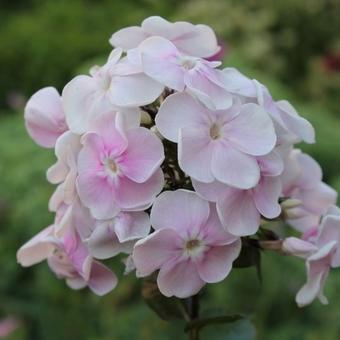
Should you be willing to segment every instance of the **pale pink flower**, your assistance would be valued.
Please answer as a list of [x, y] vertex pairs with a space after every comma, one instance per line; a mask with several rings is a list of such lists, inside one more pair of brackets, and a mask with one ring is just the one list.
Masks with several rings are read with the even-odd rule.
[[111, 69], [111, 81], [109, 89], [109, 95], [112, 103], [120, 107], [136, 107], [151, 104], [160, 96], [164, 89], [164, 85], [146, 75], [143, 71], [139, 56], [137, 51], [132, 50], [131, 53], [129, 51], [126, 57], [122, 58], [120, 62]]
[[228, 110], [211, 111], [206, 108], [188, 94], [178, 93], [170, 96], [164, 101], [156, 117], [156, 126], [163, 136], [171, 141], [178, 143], [178, 161], [182, 170], [194, 179], [206, 183], [210, 183], [216, 180], [234, 187], [245, 189], [253, 188], [260, 180], [260, 168], [255, 156], [267, 155], [274, 147], [277, 140], [272, 122], [268, 115], [260, 106], [251, 103], [243, 105], [236, 103]]
[[85, 245], [81, 241], [77, 233], [73, 231], [68, 231], [62, 238], [56, 238], [53, 231], [54, 226], [50, 226], [41, 232], [20, 248], [17, 254], [18, 262], [23, 266], [30, 266], [47, 259], [50, 268], [56, 274], [58, 278], [65, 279], [68, 286], [74, 289], [80, 289], [87, 286], [96, 294], [101, 296], [106, 294], [116, 287], [117, 281], [115, 274], [100, 262], [94, 261]]
[[149, 37], [156, 36], [165, 38], [173, 43], [182, 53], [203, 58], [209, 57], [219, 52], [220, 48], [218, 45], [216, 37], [212, 29], [204, 24], [196, 25], [186, 22], [176, 22], [172, 23], [159, 16], [151, 16], [143, 21], [141, 27], [135, 26], [124, 28], [113, 34], [110, 40], [111, 45], [122, 48], [126, 51], [138, 47], [139, 44]]
[[24, 116], [27, 130], [31, 138], [38, 144], [43, 147], [50, 148], [54, 147], [56, 141], [68, 128], [65, 121], [65, 115], [62, 106], [61, 98], [57, 90], [52, 87], [47, 87], [40, 90], [33, 95], [26, 104]]
[[145, 74], [171, 89], [181, 92], [185, 90], [196, 97], [211, 109], [227, 109], [233, 104], [232, 95], [227, 92], [222, 81], [223, 71], [216, 69], [222, 63], [214, 61], [212, 62], [199, 58], [181, 54], [173, 43], [161, 37], [151, 37], [144, 41], [138, 48], [140, 55], [142, 67]]
[[117, 126], [114, 114], [107, 114], [102, 116], [92, 130], [83, 137], [83, 147], [79, 154], [78, 161], [78, 167], [77, 190], [82, 203], [90, 209], [92, 215], [98, 219], [110, 219], [116, 216], [120, 210], [143, 210], [152, 203], [156, 196], [162, 190], [164, 178], [160, 166], [164, 159], [164, 150], [161, 142], [153, 133], [146, 129], [141, 127], [128, 129], [124, 132]]
[[259, 183], [253, 188], [246, 190], [237, 189], [217, 181], [210, 183], [204, 183], [192, 180], [193, 185], [198, 194], [204, 198], [217, 204], [217, 210], [223, 226], [233, 235], [242, 236], [252, 235], [256, 233], [260, 224], [261, 216], [271, 219], [278, 217], [281, 212], [281, 208], [279, 204], [279, 198], [282, 190], [279, 176], [283, 170], [283, 161], [277, 153], [273, 152], [268, 155], [257, 158], [258, 163], [261, 170], [261, 177]]
[[305, 232], [310, 228], [319, 224], [320, 219], [330, 206], [336, 203], [337, 197], [336, 191], [322, 181], [322, 171], [320, 166], [313, 158], [297, 149], [292, 149], [285, 160], [285, 169], [281, 177], [283, 188], [283, 196], [300, 200], [302, 204], [294, 209], [290, 209], [289, 214], [295, 217], [288, 220], [290, 224], [301, 232]]
[[[122, 115], [127, 122], [140, 125], [140, 111], [136, 108], [121, 108], [117, 106], [137, 106], [146, 104], [155, 100], [163, 90], [163, 86], [151, 79], [139, 71], [130, 70], [130, 68], [124, 72], [125, 77], [114, 76], [114, 72], [116, 65], [120, 59], [122, 52], [120, 49], [115, 49], [111, 54], [106, 64], [101, 67], [91, 68], [91, 76], [85, 75], [80, 75], [71, 80], [64, 88], [62, 94], [63, 106], [65, 110], [66, 119], [71, 131], [78, 134], [81, 134], [89, 131], [96, 119], [108, 112], [115, 111]], [[116, 102], [115, 98], [119, 98], [120, 102]]]
[[137, 240], [145, 237], [149, 234], [151, 225], [150, 224], [149, 216], [144, 212], [122, 212], [112, 219], [101, 221], [97, 220], [95, 224], [92, 232], [86, 241], [90, 252], [96, 259], [105, 259], [113, 257], [120, 253], [131, 254], [133, 247]]
[[307, 282], [299, 291], [296, 296], [296, 302], [301, 307], [311, 303], [315, 298], [319, 298], [320, 302], [324, 304], [329, 303], [323, 292], [325, 283], [331, 268], [336, 268], [340, 267], [340, 209], [334, 206], [332, 206], [324, 217], [318, 230], [317, 238], [313, 236], [312, 241], [298, 239], [294, 237], [290, 237], [285, 240], [283, 244], [283, 249], [286, 253], [306, 259], [307, 275]]
[[301, 117], [290, 103], [286, 100], [274, 101], [269, 91], [265, 86], [254, 79], [250, 79], [234, 68], [227, 68], [223, 70], [224, 75], [223, 80], [225, 88], [231, 93], [241, 96], [245, 102], [254, 102], [260, 105], [269, 113], [273, 120], [278, 137], [278, 143], [285, 143], [283, 142], [296, 143], [302, 141], [302, 140], [308, 143], [315, 143], [315, 132], [313, 126], [305, 118]]
[[77, 173], [77, 160], [80, 149], [81, 149], [80, 136], [68, 131], [62, 135], [58, 138], [55, 147], [55, 153], [57, 158], [57, 162], [48, 169], [47, 174], [47, 178], [51, 183], [56, 184], [60, 184], [60, 188], [58, 188], [58, 192], [62, 195], [61, 200], [67, 204], [71, 204], [76, 194], [75, 184]]
[[151, 223], [155, 231], [147, 237], [137, 242], [133, 252], [133, 260], [139, 277], [145, 277], [159, 269], [157, 280], [158, 286], [162, 294], [169, 297], [174, 296], [185, 298], [195, 294], [207, 283], [213, 283], [218, 282], [226, 278], [231, 270], [233, 261], [238, 257], [241, 247], [240, 239], [231, 235], [223, 229], [213, 205], [200, 198], [193, 192], [182, 190], [172, 192], [168, 191], [163, 193], [156, 199], [151, 212]]

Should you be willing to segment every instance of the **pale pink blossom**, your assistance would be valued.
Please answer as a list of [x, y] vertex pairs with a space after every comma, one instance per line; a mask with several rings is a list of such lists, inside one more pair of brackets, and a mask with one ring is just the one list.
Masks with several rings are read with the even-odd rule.
[[23, 266], [27, 267], [40, 262], [46, 259], [51, 269], [58, 278], [65, 279], [68, 286], [74, 289], [80, 289], [87, 286], [97, 295], [104, 295], [114, 289], [117, 283], [117, 279], [114, 273], [101, 263], [96, 261], [90, 256], [89, 252], [84, 243], [82, 243], [77, 233], [71, 230], [66, 233], [63, 237], [59, 238], [55, 237], [54, 232], [54, 226], [52, 225], [41, 232], [20, 248], [17, 254], [18, 262]]
[[283, 244], [283, 249], [286, 253], [306, 259], [307, 275], [307, 282], [299, 291], [296, 296], [296, 302], [301, 307], [311, 303], [315, 298], [319, 298], [320, 302], [324, 304], [329, 303], [323, 292], [325, 283], [331, 268], [336, 268], [340, 267], [340, 209], [334, 206], [329, 208], [321, 223], [316, 238], [315, 236], [310, 240], [302, 240], [294, 237], [290, 237], [285, 240]]
[[24, 116], [27, 130], [31, 138], [40, 146], [48, 148], [53, 148], [57, 140], [68, 128], [65, 121], [65, 116], [60, 96], [57, 90], [52, 87], [47, 87], [40, 90], [33, 95], [26, 104]]
[[294, 209], [290, 209], [289, 214], [295, 217], [288, 220], [290, 224], [301, 232], [305, 232], [310, 228], [319, 224], [320, 219], [330, 206], [336, 203], [337, 197], [336, 191], [322, 181], [322, 171], [320, 166], [313, 158], [297, 149], [293, 149], [288, 155], [285, 160], [285, 169], [281, 177], [283, 188], [283, 196], [289, 198], [297, 199], [301, 201], [301, 205]]
[[60, 188], [57, 189], [57, 191], [61, 196], [60, 200], [67, 204], [71, 204], [76, 194], [75, 184], [77, 173], [77, 160], [80, 149], [81, 149], [80, 136], [67, 131], [57, 139], [55, 147], [55, 153], [57, 158], [57, 162], [48, 169], [47, 174], [47, 178], [51, 183], [56, 184], [60, 184]]
[[274, 101], [269, 91], [265, 86], [254, 79], [250, 79], [234, 68], [227, 68], [223, 70], [224, 77], [222, 77], [225, 87], [229, 92], [239, 96], [246, 102], [254, 102], [260, 105], [269, 113], [273, 120], [278, 137], [278, 141], [280, 144], [285, 142], [294, 143], [302, 141], [302, 140], [308, 143], [315, 143], [315, 132], [313, 126], [305, 118], [301, 117], [290, 103], [286, 100]]
[[90, 209], [92, 215], [98, 219], [110, 219], [114, 217], [122, 210], [143, 210], [152, 203], [156, 196], [161, 190], [163, 186], [163, 176], [160, 166], [164, 159], [164, 151], [160, 140], [150, 131], [142, 127], [132, 128], [125, 131], [118, 130], [114, 114], [106, 114], [97, 121], [97, 125], [93, 127], [92, 132], [87, 133], [82, 140], [83, 145], [78, 158], [78, 167], [77, 190], [82, 203]]
[[[116, 65], [121, 57], [122, 51], [118, 49], [112, 52], [106, 64], [101, 67], [91, 68], [91, 75], [80, 75], [71, 80], [64, 88], [62, 94], [63, 105], [68, 125], [73, 133], [81, 134], [90, 130], [94, 121], [107, 112], [117, 112], [124, 117], [128, 124], [133, 123], [133, 124], [140, 123], [140, 111], [136, 108], [121, 108], [116, 105], [124, 104], [123, 102], [115, 103], [114, 99], [116, 94], [121, 94], [121, 100], [124, 101], [127, 96], [135, 96], [135, 102], [126, 102], [126, 106], [137, 106], [147, 104], [148, 100], [153, 101], [158, 97], [163, 90], [163, 86], [157, 83], [155, 90], [151, 83], [156, 83], [144, 75], [139, 71], [133, 72], [125, 77], [114, 77], [114, 72]], [[143, 99], [152, 90], [151, 99]], [[140, 103], [138, 95], [143, 97]], [[118, 85], [119, 92], [116, 90]]]
[[117, 106], [126, 108], [147, 105], [153, 103], [160, 96], [164, 89], [164, 85], [146, 75], [143, 71], [139, 55], [137, 51], [133, 51], [127, 53], [126, 57], [122, 58], [120, 62], [111, 69], [111, 80], [109, 89], [108, 89], [111, 102]]
[[261, 156], [267, 154], [275, 147], [276, 137], [272, 121], [264, 110], [259, 106], [252, 103], [243, 105], [236, 103], [228, 110], [211, 111], [206, 108], [188, 94], [179, 93], [169, 96], [163, 103], [156, 117], [156, 126], [163, 136], [171, 141], [178, 143], [178, 161], [182, 170], [194, 179], [208, 184], [216, 180], [237, 188], [248, 189], [256, 186], [260, 178], [260, 168], [255, 156]]
[[241, 246], [240, 239], [231, 235], [223, 229], [213, 205], [200, 198], [193, 192], [182, 190], [172, 192], [168, 191], [163, 193], [156, 199], [151, 212], [151, 223], [155, 231], [147, 237], [137, 242], [133, 252], [133, 260], [139, 277], [147, 276], [159, 269], [157, 284], [162, 294], [169, 297], [174, 296], [185, 298], [195, 294], [207, 283], [213, 283], [218, 282], [226, 278], [231, 270], [233, 261], [238, 257]]
[[137, 240], [145, 237], [149, 234], [151, 225], [150, 224], [149, 216], [144, 212], [122, 212], [112, 219], [101, 221], [97, 220], [91, 233], [86, 242], [92, 255], [98, 259], [105, 259], [110, 258], [120, 253], [131, 254], [133, 247]]
[[258, 163], [261, 170], [261, 178], [257, 185], [253, 188], [246, 190], [237, 189], [217, 181], [210, 183], [203, 183], [198, 181], [192, 180], [193, 185], [198, 194], [204, 198], [217, 204], [217, 210], [223, 226], [232, 234], [238, 236], [243, 236], [252, 235], [256, 233], [260, 225], [261, 216], [270, 219], [278, 217], [282, 211], [279, 202], [279, 198], [282, 190], [279, 176], [283, 170], [283, 161], [277, 153], [273, 152], [268, 155], [257, 158]]
[[212, 62], [199, 58], [181, 54], [173, 43], [161, 37], [152, 37], [145, 40], [138, 48], [140, 55], [143, 70], [149, 77], [172, 89], [181, 92], [185, 90], [196, 97], [211, 109], [227, 109], [233, 104], [232, 95], [227, 92], [222, 81], [223, 71], [216, 69], [222, 63], [214, 61]]
[[213, 31], [210, 27], [201, 24], [196, 25], [186, 22], [176, 22], [172, 23], [161, 17], [157, 16], [151, 16], [142, 22], [141, 27], [135, 26], [124, 28], [113, 34], [109, 42], [115, 47], [121, 47], [126, 51], [138, 47], [138, 45], [146, 39], [153, 36], [157, 36], [165, 38], [173, 43], [182, 53], [202, 58], [210, 57], [219, 52], [220, 48], [218, 45], [216, 37]]

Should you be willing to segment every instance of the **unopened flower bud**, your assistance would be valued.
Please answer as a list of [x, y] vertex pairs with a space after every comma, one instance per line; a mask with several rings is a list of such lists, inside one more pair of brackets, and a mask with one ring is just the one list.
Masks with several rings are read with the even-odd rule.
[[281, 204], [280, 203], [282, 210], [292, 209], [298, 207], [302, 204], [302, 201], [298, 199], [290, 199], [292, 198], [284, 200]]
[[152, 124], [152, 120], [150, 116], [146, 111], [142, 110], [141, 113], [141, 124], [144, 125], [150, 125]]

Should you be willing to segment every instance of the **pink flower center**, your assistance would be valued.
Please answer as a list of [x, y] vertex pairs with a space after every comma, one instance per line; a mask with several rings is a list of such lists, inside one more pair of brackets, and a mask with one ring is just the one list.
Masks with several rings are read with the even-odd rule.
[[218, 139], [222, 136], [221, 129], [220, 125], [216, 123], [215, 124], [214, 122], [210, 128], [210, 136], [213, 140], [217, 140]]

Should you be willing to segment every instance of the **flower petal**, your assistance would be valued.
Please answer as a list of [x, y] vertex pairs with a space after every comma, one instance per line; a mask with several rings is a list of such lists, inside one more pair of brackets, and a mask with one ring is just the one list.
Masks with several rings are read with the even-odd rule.
[[253, 190], [253, 196], [255, 205], [258, 210], [263, 216], [267, 218], [272, 219], [280, 215], [281, 211], [281, 207], [279, 203], [279, 198], [281, 194], [282, 190], [280, 179], [277, 177], [269, 177], [263, 176], [259, 183]]
[[250, 191], [241, 190], [230, 188], [226, 193], [224, 198], [217, 203], [217, 209], [223, 225], [231, 234], [238, 236], [246, 236], [255, 234], [259, 227], [260, 223], [260, 215], [254, 203], [252, 195]]
[[116, 287], [118, 280], [116, 276], [109, 268], [98, 262], [94, 261], [92, 265], [90, 276], [88, 283], [89, 288], [97, 295], [102, 296], [108, 293]]
[[191, 177], [199, 181], [207, 183], [213, 181], [214, 177], [211, 168], [211, 164], [213, 155], [214, 145], [209, 135], [209, 133], [206, 129], [198, 127], [184, 127], [180, 131], [178, 150], [178, 158], [181, 169]]
[[248, 189], [256, 186], [260, 178], [260, 168], [255, 158], [239, 151], [232, 146], [224, 143], [216, 143], [213, 151], [211, 164], [212, 172], [216, 179], [224, 183], [237, 188]]
[[174, 229], [180, 234], [187, 234], [191, 231], [193, 232], [199, 229], [199, 227], [203, 226], [209, 217], [209, 206], [208, 202], [202, 199], [194, 192], [185, 190], [179, 190], [175, 191], [166, 191], [159, 195], [155, 201], [152, 208], [150, 217], [152, 225], [154, 229]]
[[165, 138], [173, 142], [178, 142], [179, 134], [179, 130], [182, 128], [194, 125], [203, 125], [207, 121], [205, 108], [189, 95], [185, 93], [177, 93], [171, 95], [164, 100], [155, 118], [157, 128]]
[[274, 127], [272, 122], [266, 111], [256, 104], [249, 103], [242, 106], [240, 113], [224, 127], [224, 133], [228, 141], [231, 143], [241, 151], [250, 155], [259, 156], [267, 154], [274, 148], [277, 140]]
[[139, 183], [145, 182], [156, 170], [160, 166], [164, 159], [164, 153], [163, 146], [158, 137], [148, 130], [144, 128], [140, 127], [141, 128], [131, 129], [126, 132], [126, 137], [128, 141], [128, 145], [125, 151], [121, 156], [119, 162], [119, 166], [124, 174], [125, 175], [132, 180]]
[[171, 229], [160, 229], [162, 230], [157, 230], [145, 238], [138, 241], [135, 245], [133, 252], [133, 260], [137, 270], [136, 277], [144, 277], [149, 275], [159, 268], [165, 263], [171, 259], [178, 256], [181, 243], [183, 242], [175, 231]]
[[186, 298], [194, 295], [198, 293], [200, 289], [204, 286], [205, 282], [201, 279], [193, 262], [188, 259], [180, 262], [174, 261], [167, 263], [161, 267], [160, 271], [158, 275], [157, 281], [160, 292], [164, 295], [168, 297], [175, 296], [179, 298]]
[[204, 281], [208, 283], [215, 283], [223, 280], [227, 277], [231, 270], [233, 261], [238, 257], [241, 249], [241, 242], [238, 238], [237, 241], [227, 245], [222, 246], [218, 246], [210, 248], [204, 255], [201, 261], [196, 263], [196, 265], [200, 278]]

